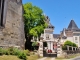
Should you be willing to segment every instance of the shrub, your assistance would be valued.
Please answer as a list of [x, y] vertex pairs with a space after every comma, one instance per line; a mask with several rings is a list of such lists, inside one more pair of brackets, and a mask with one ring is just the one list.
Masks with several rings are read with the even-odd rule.
[[[67, 46], [77, 47], [78, 46], [74, 43], [70, 41], [66, 41], [62, 47], [63, 50], [67, 50]], [[70, 50], [72, 49], [70, 48], [69, 48]]]
[[7, 49], [4, 49], [0, 48], [0, 55], [4, 55], [2, 54], [9, 55], [15, 55], [19, 57], [21, 59], [26, 60], [27, 56], [26, 58], [26, 54], [27, 53], [28, 54], [29, 54], [29, 50], [25, 50], [25, 52], [27, 52], [25, 54], [24, 51], [20, 50], [19, 50], [16, 48], [11, 47]]
[[62, 48], [63, 50], [67, 50], [67, 46], [63, 45]]
[[3, 49], [4, 53], [3, 51], [3, 54], [8, 55], [10, 55], [10, 53], [8, 49]]
[[72, 46], [74, 44], [70, 41], [67, 41], [63, 44], [65, 45]]
[[17, 56], [21, 59], [26, 60], [26, 54], [24, 52], [19, 52], [21, 53]]
[[28, 56], [30, 56], [30, 51], [28, 50], [24, 50], [24, 53]]
[[21, 53], [19, 52], [23, 52], [17, 48], [14, 48], [13, 51], [13, 55], [19, 55]]
[[14, 55], [14, 51], [13, 53], [14, 48], [13, 47], [9, 47], [11, 48], [8, 48], [8, 50], [10, 54], [10, 55]]
[[3, 50], [4, 49], [0, 48], [0, 55], [3, 55]]
[[73, 47], [79, 47], [74, 43], [73, 43]]

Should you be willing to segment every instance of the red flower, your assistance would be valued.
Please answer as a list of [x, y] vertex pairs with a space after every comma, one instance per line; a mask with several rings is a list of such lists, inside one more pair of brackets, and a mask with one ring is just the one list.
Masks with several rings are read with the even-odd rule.
[[52, 53], [52, 50], [50, 50], [50, 53]]
[[52, 53], [52, 50], [48, 50], [48, 53]]

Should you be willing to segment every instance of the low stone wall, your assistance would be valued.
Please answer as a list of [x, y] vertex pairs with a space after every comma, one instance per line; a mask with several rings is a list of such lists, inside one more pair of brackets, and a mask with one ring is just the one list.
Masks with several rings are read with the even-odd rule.
[[67, 58], [71, 55], [77, 54], [80, 53], [80, 50], [73, 51], [71, 50], [67, 51], [69, 50], [63, 50], [61, 55], [58, 57], [63, 58]]

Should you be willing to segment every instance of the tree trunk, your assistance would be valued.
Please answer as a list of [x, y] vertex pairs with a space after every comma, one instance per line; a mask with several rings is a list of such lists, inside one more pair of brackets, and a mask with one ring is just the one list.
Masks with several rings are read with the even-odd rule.
[[33, 50], [31, 49], [32, 47], [32, 41], [31, 43], [32, 36], [28, 36], [27, 38], [26, 36], [25, 48], [26, 49]]

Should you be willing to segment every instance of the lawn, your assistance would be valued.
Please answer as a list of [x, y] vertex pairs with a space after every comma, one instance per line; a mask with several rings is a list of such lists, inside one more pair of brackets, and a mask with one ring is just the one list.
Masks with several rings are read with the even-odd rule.
[[17, 57], [18, 56], [7, 55], [2, 55], [4, 56], [0, 56], [0, 60], [22, 60]]
[[[2, 55], [4, 56], [0, 56], [0, 60], [22, 60], [17, 57], [18, 56], [11, 55]], [[40, 57], [37, 56], [39, 55], [34, 55], [36, 54], [28, 56], [27, 55], [27, 60], [36, 60], [40, 58]]]
[[31, 56], [27, 56], [27, 60], [36, 60], [40, 58], [40, 57], [37, 56], [39, 55], [29, 55]]

